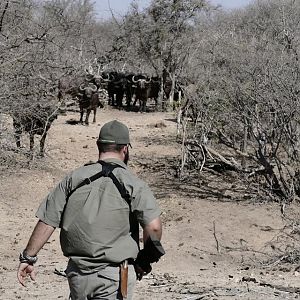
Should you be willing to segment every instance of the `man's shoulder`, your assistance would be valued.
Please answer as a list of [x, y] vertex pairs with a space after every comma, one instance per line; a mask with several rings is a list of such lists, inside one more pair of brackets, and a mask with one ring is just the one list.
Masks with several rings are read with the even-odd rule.
[[86, 163], [74, 169], [73, 169], [71, 173], [73, 174], [77, 174], [78, 173], [88, 171], [86, 170], [91, 170], [99, 168], [99, 164], [98, 166], [97, 162], [90, 161]]
[[83, 167], [93, 165], [97, 164], [98, 163], [94, 161], [90, 161], [86, 163], [81, 167]]
[[[142, 186], [147, 185], [145, 181], [138, 177], [128, 166], [121, 162], [116, 160], [109, 160], [111, 161], [106, 161], [107, 163], [111, 163], [118, 166], [114, 168], [113, 172], [117, 177], [120, 180], [124, 183], [125, 183], [136, 186]], [[75, 169], [70, 173], [73, 175], [71, 175], [73, 179], [77, 178], [76, 182], [79, 179], [84, 179], [96, 174], [97, 173], [101, 171], [102, 167], [99, 161], [90, 161]]]
[[96, 173], [101, 171], [101, 168], [97, 162], [93, 162], [91, 161], [87, 163], [86, 163], [83, 165], [74, 169], [71, 173], [71, 177], [74, 179], [83, 179], [87, 178]]
[[128, 184], [136, 188], [140, 188], [148, 184], [138, 176], [131, 168], [127, 167], [126, 168], [126, 169], [119, 168], [116, 174], [118, 174], [123, 182], [123, 183]]
[[[103, 169], [103, 167], [100, 161], [90, 161], [75, 169], [71, 172], [73, 178], [75, 177], [79, 177], [84, 179], [93, 175], [94, 175], [99, 172]], [[115, 169], [122, 170], [120, 171], [128, 176], [132, 173], [127, 167], [121, 163], [117, 163], [115, 162], [112, 164], [116, 167], [113, 168], [113, 170]]]

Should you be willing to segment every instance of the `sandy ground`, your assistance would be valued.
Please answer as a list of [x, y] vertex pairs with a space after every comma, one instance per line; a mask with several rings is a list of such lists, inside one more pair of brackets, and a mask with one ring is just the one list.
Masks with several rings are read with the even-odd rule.
[[[37, 264], [38, 273], [35, 283], [28, 280], [25, 288], [17, 284], [16, 273], [19, 252], [25, 247], [30, 234], [36, 222], [35, 213], [41, 200], [67, 172], [91, 160], [97, 160], [96, 139], [101, 125], [110, 120], [116, 119], [126, 123], [130, 127], [133, 147], [130, 154], [130, 167], [151, 186], [161, 206], [164, 231], [162, 240], [166, 253], [159, 263], [153, 265], [153, 271], [137, 284], [134, 300], [151, 299], [183, 299], [187, 300], [208, 299], [292, 299], [300, 298], [300, 283], [296, 264], [279, 264], [280, 256], [276, 257], [272, 253], [280, 239], [286, 222], [281, 215], [279, 205], [265, 202], [251, 203], [246, 200], [247, 190], [241, 189], [239, 194], [231, 195], [231, 187], [236, 184], [234, 177], [224, 182], [222, 178], [204, 172], [196, 185], [188, 180], [180, 181], [175, 177], [180, 151], [180, 144], [176, 139], [176, 126], [173, 113], [138, 113], [115, 110], [107, 108], [98, 112], [97, 123], [87, 126], [66, 124], [66, 120], [79, 118], [77, 113], [70, 113], [66, 116], [59, 116], [50, 129], [46, 142], [46, 158], [37, 158], [26, 168], [13, 168], [1, 169], [0, 200], [0, 256], [2, 257], [0, 265], [0, 299], [38, 299], [42, 300], [67, 299], [68, 287], [66, 279], [54, 273], [55, 269], [62, 269], [67, 262], [60, 251], [58, 229], [39, 254], [39, 260]], [[295, 214], [300, 210], [296, 204], [292, 209]], [[28, 138], [23, 137], [25, 144]]]

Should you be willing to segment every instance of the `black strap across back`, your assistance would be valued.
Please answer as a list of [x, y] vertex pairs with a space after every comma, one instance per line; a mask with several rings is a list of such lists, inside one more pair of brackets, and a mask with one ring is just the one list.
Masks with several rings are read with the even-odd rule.
[[119, 165], [110, 163], [100, 160], [96, 163], [100, 163], [102, 166], [102, 170], [94, 175], [90, 177], [85, 179], [81, 182], [67, 195], [65, 207], [66, 207], [68, 201], [70, 196], [78, 189], [83, 186], [87, 185], [96, 180], [102, 177], [108, 177], [111, 179], [118, 190], [122, 198], [126, 201], [129, 206], [129, 214], [130, 230], [132, 238], [134, 239], [139, 247], [139, 224], [136, 219], [136, 217], [132, 211], [131, 204], [131, 198], [129, 194], [123, 185], [116, 177], [113, 173], [114, 168], [121, 168], [126, 169]]
[[116, 177], [113, 173], [112, 171], [116, 168], [125, 168], [119, 165], [115, 164], [114, 164], [99, 160], [98, 163], [102, 164], [102, 168], [101, 172], [95, 174], [88, 178], [86, 178], [81, 182], [72, 190], [70, 192], [67, 197], [67, 201], [71, 195], [78, 189], [83, 186], [87, 185], [96, 180], [102, 177], [107, 177], [111, 178], [111, 179], [118, 190], [121, 196], [128, 204], [131, 212], [131, 205], [130, 196], [125, 188]]

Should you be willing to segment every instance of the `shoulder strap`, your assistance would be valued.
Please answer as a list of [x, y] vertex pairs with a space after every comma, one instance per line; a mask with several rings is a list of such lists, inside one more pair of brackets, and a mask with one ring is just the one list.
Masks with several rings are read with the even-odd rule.
[[115, 176], [112, 171], [116, 168], [121, 168], [125, 169], [125, 168], [119, 165], [105, 162], [106, 161], [97, 161], [102, 165], [102, 169], [101, 172], [95, 174], [90, 177], [85, 179], [81, 182], [68, 194], [65, 206], [66, 207], [69, 197], [79, 188], [85, 185], [87, 185], [101, 177], [108, 177], [111, 179], [118, 190], [122, 198], [126, 201], [129, 206], [129, 214], [130, 230], [132, 238], [135, 240], [139, 248], [139, 224], [136, 219], [136, 217], [132, 211], [131, 204], [131, 199], [129, 194], [122, 183]]
[[119, 167], [125, 169], [125, 168], [119, 165], [116, 165], [102, 161], [99, 161], [99, 162], [102, 166], [103, 170], [99, 173], [103, 172], [106, 174], [101, 176], [105, 176], [111, 178], [113, 182], [118, 190], [122, 198], [126, 201], [129, 206], [131, 212], [131, 205], [130, 196], [128, 192], [125, 188], [123, 184], [120, 183], [120, 182], [113, 173], [112, 171], [116, 168]]
[[102, 176], [104, 176], [108, 177], [112, 180], [119, 192], [122, 197], [127, 203], [129, 207], [129, 216], [130, 230], [132, 238], [135, 240], [139, 248], [139, 224], [137, 221], [136, 217], [132, 211], [131, 204], [131, 199], [129, 194], [122, 183], [120, 182], [112, 172], [115, 168], [120, 167], [124, 169], [126, 169], [125, 168], [119, 165], [109, 163], [102, 161], [98, 161], [102, 166], [102, 171], [99, 173], [103, 172], [106, 174]]
[[81, 182], [72, 190], [70, 192], [67, 197], [67, 200], [76, 190], [85, 185], [87, 185], [101, 177], [107, 177], [111, 178], [123, 199], [128, 203], [131, 212], [131, 206], [130, 197], [126, 189], [125, 188], [116, 177], [112, 172], [115, 168], [125, 168], [121, 166], [120, 165], [108, 163], [103, 161], [97, 161], [102, 165], [102, 169], [101, 172], [95, 174], [88, 178], [86, 178]]

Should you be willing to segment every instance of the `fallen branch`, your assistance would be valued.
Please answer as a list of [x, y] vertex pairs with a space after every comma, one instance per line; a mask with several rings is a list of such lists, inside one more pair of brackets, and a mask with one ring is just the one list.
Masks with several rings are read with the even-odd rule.
[[223, 156], [215, 150], [207, 146], [204, 146], [207, 152], [211, 153], [213, 155], [219, 159], [220, 161], [234, 169], [238, 170], [239, 171], [243, 171], [242, 167], [236, 163], [233, 159], [230, 161]]
[[251, 282], [260, 286], [265, 287], [269, 287], [273, 289], [275, 289], [279, 291], [291, 293], [295, 293], [300, 294], [300, 288], [298, 287], [292, 287], [279, 285], [273, 284], [275, 285], [265, 282], [266, 281], [262, 281], [260, 282], [255, 279], [257, 278], [251, 277], [243, 277], [242, 282]]
[[279, 285], [275, 285], [268, 283], [264, 282], [260, 282], [259, 285], [265, 287], [269, 287], [277, 290], [280, 291], [291, 293], [295, 293], [300, 294], [300, 288], [296, 287], [287, 287]]
[[208, 296], [211, 296], [211, 293], [207, 293], [203, 294], [199, 294], [194, 296], [189, 296], [191, 297], [184, 298], [184, 300], [199, 300], [204, 298]]

